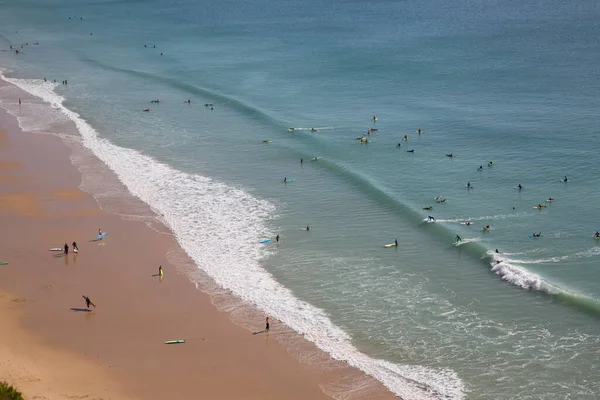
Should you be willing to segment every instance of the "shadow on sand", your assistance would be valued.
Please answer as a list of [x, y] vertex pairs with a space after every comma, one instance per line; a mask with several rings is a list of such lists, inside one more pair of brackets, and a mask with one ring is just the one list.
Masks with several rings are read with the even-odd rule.
[[71, 311], [80, 312], [91, 312], [93, 311], [89, 309], [79, 308], [70, 308]]

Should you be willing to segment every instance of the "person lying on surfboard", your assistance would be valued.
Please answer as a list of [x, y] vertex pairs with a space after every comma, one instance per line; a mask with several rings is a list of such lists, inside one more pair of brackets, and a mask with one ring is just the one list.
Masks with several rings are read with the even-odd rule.
[[423, 210], [427, 210], [431, 211], [433, 208], [433, 206], [428, 206], [430, 207], [424, 207]]
[[535, 237], [541, 237], [542, 233], [540, 231], [539, 233], [535, 234], [537, 233], [533, 233], [532, 236]]

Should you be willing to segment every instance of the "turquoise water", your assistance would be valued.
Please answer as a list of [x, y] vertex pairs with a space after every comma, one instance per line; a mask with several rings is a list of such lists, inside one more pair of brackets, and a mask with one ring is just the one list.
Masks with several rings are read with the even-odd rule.
[[[600, 391], [600, 380], [594, 370], [600, 358], [600, 290], [597, 284], [600, 242], [593, 239], [600, 213], [594, 203], [600, 192], [599, 178], [595, 171], [600, 121], [598, 23], [600, 13], [595, 2], [445, 2], [335, 1], [319, 4], [288, 1], [273, 2], [135, 1], [0, 1], [0, 48], [27, 43], [22, 53], [0, 52], [5, 79], [56, 107], [24, 105], [20, 111], [10, 87], [0, 92], [1, 105], [19, 117], [27, 130], [58, 132], [61, 121], [75, 121], [84, 144], [118, 175], [130, 191], [159, 212], [197, 264], [219, 284], [290, 326], [333, 355], [365, 370], [405, 399], [464, 398], [593, 399]], [[258, 240], [280, 234], [280, 244], [258, 245]], [[363, 146], [354, 139], [377, 127]], [[465, 240], [459, 247], [451, 246], [457, 233]], [[433, 200], [438, 195], [449, 200], [443, 205]], [[397, 238], [398, 248], [382, 248]], [[529, 238], [533, 232], [544, 232], [544, 238]], [[431, 214], [437, 223], [422, 221]]]

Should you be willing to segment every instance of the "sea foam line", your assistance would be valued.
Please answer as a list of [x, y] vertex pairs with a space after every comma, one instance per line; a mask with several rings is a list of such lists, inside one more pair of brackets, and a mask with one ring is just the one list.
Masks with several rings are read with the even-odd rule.
[[465, 387], [454, 371], [447, 369], [432, 369], [420, 366], [395, 364], [384, 360], [370, 358], [352, 345], [350, 336], [331, 322], [324, 311], [294, 297], [290, 290], [278, 283], [259, 263], [266, 253], [256, 243], [258, 238], [269, 234], [265, 221], [272, 216], [275, 209], [271, 203], [255, 198], [243, 191], [198, 175], [184, 173], [131, 149], [119, 147], [104, 139], [80, 116], [63, 105], [64, 98], [54, 92], [54, 85], [35, 80], [12, 79], [0, 74], [0, 78], [45, 101], [72, 120], [81, 134], [83, 145], [111, 169], [131, 193], [160, 213], [182, 247], [200, 268], [208, 274], [217, 284], [284, 323], [336, 359], [344, 361], [379, 380], [391, 391], [402, 398], [419, 400], [440, 399], [462, 399], [465, 395]]

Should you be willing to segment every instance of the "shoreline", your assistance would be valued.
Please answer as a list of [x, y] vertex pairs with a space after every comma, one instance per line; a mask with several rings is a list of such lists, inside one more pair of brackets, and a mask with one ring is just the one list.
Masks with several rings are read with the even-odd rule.
[[[354, 398], [397, 398], [374, 379], [342, 362], [336, 361], [277, 321], [271, 321], [271, 333], [254, 336], [241, 326], [255, 320], [256, 330], [262, 330], [265, 316], [237, 299], [224, 302], [227, 313], [218, 310], [221, 296], [209, 296], [192, 283], [183, 266], [177, 267], [168, 261], [184, 255], [174, 237], [148, 228], [143, 221], [132, 221], [102, 210], [93, 196], [80, 190], [81, 174], [70, 160], [71, 150], [58, 137], [21, 132], [15, 117], [1, 110], [0, 126], [8, 132], [2, 134], [0, 153], [11, 167], [0, 170], [4, 185], [0, 193], [0, 211], [9, 223], [0, 228], [8, 239], [2, 246], [4, 256], [10, 263], [0, 271], [0, 288], [25, 299], [21, 308], [23, 329], [39, 336], [44, 346], [80, 356], [110, 370], [110, 377], [137, 398], [156, 399], [168, 397], [176, 386], [178, 394], [197, 395], [200, 383], [204, 394], [222, 398], [330, 398], [352, 390]], [[80, 254], [54, 258], [47, 249], [75, 240], [79, 243]], [[69, 311], [83, 305], [82, 294], [89, 295], [99, 308], [90, 313]], [[87, 242], [95, 237], [98, 227], [110, 234], [100, 243]], [[186, 345], [164, 346], [164, 340], [187, 339]], [[155, 276], [159, 264], [166, 270], [162, 282]], [[25, 389], [18, 380], [10, 383]]]

